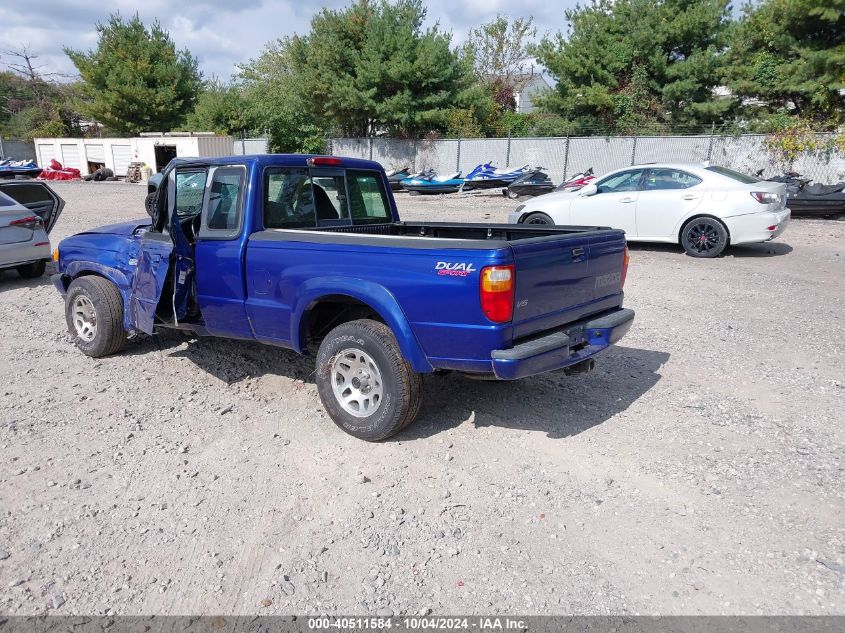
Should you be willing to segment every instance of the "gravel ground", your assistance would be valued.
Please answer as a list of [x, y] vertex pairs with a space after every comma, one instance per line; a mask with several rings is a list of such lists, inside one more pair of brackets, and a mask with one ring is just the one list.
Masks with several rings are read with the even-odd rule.
[[[0, 359], [0, 612], [7, 614], [491, 613], [554, 614], [845, 614], [845, 449], [842, 411], [845, 404], [845, 284], [845, 222], [798, 220], [773, 244], [733, 249], [717, 260], [692, 260], [673, 247], [635, 246], [627, 284], [627, 305], [637, 310], [637, 322], [622, 344], [602, 355], [595, 372], [578, 378], [550, 375], [497, 385], [456, 376], [426, 377], [424, 406], [416, 423], [392, 441], [372, 446], [340, 432], [322, 411], [311, 376], [313, 360], [258, 344], [167, 335], [139, 340], [118, 356], [94, 361], [75, 350], [65, 330], [62, 302], [46, 278], [28, 282], [7, 271], [0, 280]], [[57, 183], [68, 204], [53, 233], [53, 241], [88, 227], [142, 216], [143, 187], [124, 184]], [[407, 219], [502, 221], [513, 204], [493, 195], [419, 199], [400, 194], [399, 207]]]

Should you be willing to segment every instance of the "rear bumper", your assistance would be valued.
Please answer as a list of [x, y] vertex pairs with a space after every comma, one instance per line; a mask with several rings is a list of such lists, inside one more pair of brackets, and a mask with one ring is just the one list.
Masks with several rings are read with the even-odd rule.
[[[785, 231], [791, 219], [791, 212], [789, 208], [772, 212], [764, 212], [732, 217], [724, 219], [730, 234], [730, 243], [734, 245], [765, 242], [778, 237]], [[773, 231], [768, 229], [774, 225]]]
[[491, 355], [493, 371], [497, 378], [505, 380], [516, 379], [564, 368], [588, 359], [620, 340], [629, 331], [634, 319], [634, 311], [626, 308], [619, 308], [567, 326], [558, 331], [525, 341], [505, 350], [494, 350]]
[[35, 240], [25, 242], [0, 245], [0, 269], [11, 268], [43, 260], [50, 261], [51, 255], [49, 243], [45, 244], [43, 242], [47, 242], [46, 237], [39, 246]]

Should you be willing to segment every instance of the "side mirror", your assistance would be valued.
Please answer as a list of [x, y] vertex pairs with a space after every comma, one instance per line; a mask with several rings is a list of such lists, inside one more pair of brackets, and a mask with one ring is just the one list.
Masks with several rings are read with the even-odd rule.
[[598, 187], [594, 184], [588, 184], [583, 187], [578, 191], [578, 195], [586, 197], [594, 195], [598, 193]]
[[145, 200], [145, 209], [153, 221], [154, 226], [158, 224], [159, 216], [159, 192], [165, 180], [163, 173], [156, 173], [149, 178], [148, 183], [148, 193]]

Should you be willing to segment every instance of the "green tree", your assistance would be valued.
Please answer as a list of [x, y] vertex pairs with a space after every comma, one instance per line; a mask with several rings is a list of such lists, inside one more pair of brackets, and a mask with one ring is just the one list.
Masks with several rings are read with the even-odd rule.
[[85, 114], [120, 134], [136, 134], [143, 131], [168, 131], [182, 125], [187, 114], [191, 112], [201, 87], [201, 78], [196, 59], [186, 50], [177, 51], [173, 40], [156, 20], [148, 30], [137, 15], [126, 22], [119, 14], [112, 14], [106, 24], [97, 23], [98, 41], [96, 49], [83, 52], [66, 48], [66, 52], [76, 67], [83, 81], [83, 97], [80, 108]]
[[220, 134], [235, 134], [246, 131], [251, 127], [248, 114], [246, 110], [247, 106], [242, 94], [242, 88], [235, 84], [225, 84], [215, 77], [204, 83], [203, 88], [198, 97], [194, 109], [187, 117], [186, 128], [195, 131], [211, 131]]
[[570, 25], [570, 32], [545, 39], [532, 50], [558, 82], [553, 91], [539, 101], [543, 110], [569, 118], [582, 130], [599, 129], [618, 132], [633, 132], [702, 124], [720, 120], [732, 105], [730, 101], [714, 99], [712, 93], [720, 78], [720, 54], [724, 47], [729, 21], [729, 0], [597, 0], [590, 5], [567, 11], [566, 18]]
[[400, 136], [411, 136], [446, 127], [452, 108], [470, 109], [481, 119], [488, 100], [473, 79], [469, 64], [451, 49], [451, 36], [435, 26], [423, 30], [426, 12], [420, 0], [399, 0], [392, 4], [386, 1], [359, 0], [351, 6], [337, 11], [324, 9], [311, 20], [311, 31], [306, 37], [294, 38], [291, 43], [296, 74], [313, 113], [343, 133], [361, 137], [383, 131]]
[[842, 122], [845, 100], [842, 91], [845, 86], [845, 0], [766, 0], [744, 6], [744, 14], [732, 33], [725, 72], [726, 83], [738, 98], [760, 100], [764, 108], [772, 112], [785, 108], [791, 109], [795, 114], [824, 123]]
[[38, 56], [27, 48], [2, 51], [0, 60], [7, 70], [0, 72], [0, 134], [10, 138], [30, 140], [35, 137], [50, 136], [61, 136], [81, 132], [78, 125], [79, 117], [72, 105], [76, 95], [77, 86], [72, 83], [57, 83], [54, 73], [42, 73], [43, 67], [37, 63]]
[[236, 77], [243, 106], [247, 130], [257, 133], [269, 132], [271, 151], [281, 152], [322, 153], [325, 149], [326, 126], [318, 125], [316, 117], [312, 114], [303, 87], [292, 60], [292, 48], [302, 42], [287, 38], [277, 40], [267, 45], [260, 56], [240, 66]]
[[472, 65], [479, 82], [486, 87], [489, 94], [502, 110], [515, 110], [514, 85], [519, 75], [525, 73], [529, 57], [528, 48], [538, 32], [533, 25], [533, 18], [518, 18], [512, 21], [498, 14], [495, 19], [470, 31], [468, 38], [461, 50]]

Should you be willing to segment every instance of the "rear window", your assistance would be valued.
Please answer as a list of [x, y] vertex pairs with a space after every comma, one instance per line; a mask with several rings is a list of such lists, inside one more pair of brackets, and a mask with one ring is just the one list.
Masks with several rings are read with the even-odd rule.
[[52, 202], [53, 200], [50, 193], [47, 189], [45, 185], [37, 183], [29, 183], [25, 184], [16, 184], [10, 187], [9, 191], [9, 195], [20, 204], [25, 205], [47, 202]]
[[713, 172], [727, 177], [744, 184], [752, 184], [760, 181], [759, 179], [724, 167], [716, 166], [708, 166], [706, 169]]
[[269, 168], [265, 170], [264, 185], [264, 228], [310, 228], [323, 225], [364, 224], [383, 223], [391, 220], [391, 214], [388, 199], [381, 175], [377, 172], [359, 170], [333, 171], [329, 173], [317, 170], [313, 173], [306, 168]]
[[387, 198], [380, 175], [376, 172], [353, 171], [349, 170], [347, 174], [352, 220], [354, 224], [382, 223], [388, 221], [391, 217]]
[[270, 168], [265, 171], [264, 194], [264, 228], [312, 228], [316, 226], [316, 217], [314, 197], [308, 170], [303, 168]]

